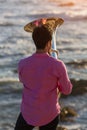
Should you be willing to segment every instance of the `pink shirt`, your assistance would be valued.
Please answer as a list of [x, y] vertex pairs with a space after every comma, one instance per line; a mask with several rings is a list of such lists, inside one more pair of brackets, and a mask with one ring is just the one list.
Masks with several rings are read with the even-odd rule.
[[68, 76], [65, 65], [64, 64], [61, 60], [57, 60], [54, 58], [45, 53], [39, 54], [40, 53], [36, 53], [31, 56], [20, 61], [18, 70], [19, 72], [19, 78], [21, 82], [22, 82], [24, 87], [23, 92], [21, 107], [21, 111], [24, 118], [28, 124], [35, 126], [41, 126], [46, 124], [53, 120], [60, 112], [60, 106], [58, 102], [58, 89], [61, 93], [65, 94], [69, 94], [70, 93], [72, 89], [72, 85], [68, 77]]

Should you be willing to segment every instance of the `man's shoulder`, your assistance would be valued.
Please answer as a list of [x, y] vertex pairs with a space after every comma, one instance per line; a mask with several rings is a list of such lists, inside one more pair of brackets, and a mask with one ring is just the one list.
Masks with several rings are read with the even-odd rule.
[[20, 65], [25, 65], [31, 58], [33, 56], [29, 56], [29, 57], [24, 58], [19, 61], [19, 65], [22, 66]]
[[63, 61], [61, 59], [57, 59], [51, 56], [50, 57], [50, 61], [55, 63], [58, 64], [63, 64]]

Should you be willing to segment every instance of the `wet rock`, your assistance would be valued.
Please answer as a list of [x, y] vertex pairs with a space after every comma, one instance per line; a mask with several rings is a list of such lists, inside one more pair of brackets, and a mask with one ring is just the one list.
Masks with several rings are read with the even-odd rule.
[[18, 73], [18, 70], [16, 69], [13, 70], [14, 73]]
[[58, 126], [56, 130], [69, 130], [67, 128], [60, 126], [59, 127]]
[[66, 121], [70, 121], [70, 122], [74, 121], [72, 117], [78, 116], [77, 115], [77, 113], [73, 108], [69, 107], [63, 107], [60, 114], [60, 121], [62, 122]]
[[73, 85], [73, 87], [71, 95], [77, 95], [82, 94], [80, 95], [87, 93], [87, 80], [77, 80], [79, 81], [72, 79], [71, 80], [71, 81]]
[[[76, 95], [74, 96], [78, 95], [82, 95], [86, 93], [87, 93], [87, 80], [82, 80], [84, 79], [80, 80], [71, 79], [71, 82], [73, 86], [72, 93], [71, 91], [70, 97], [72, 95]], [[66, 98], [70, 95], [65, 95], [61, 94], [61, 98]]]

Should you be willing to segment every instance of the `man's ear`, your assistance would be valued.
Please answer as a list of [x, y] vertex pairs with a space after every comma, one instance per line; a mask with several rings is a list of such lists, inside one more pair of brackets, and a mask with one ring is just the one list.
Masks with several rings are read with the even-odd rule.
[[51, 49], [51, 41], [48, 41], [48, 48]]
[[47, 51], [50, 55], [51, 51], [51, 41], [48, 41], [46, 48], [47, 48]]
[[51, 41], [48, 41], [46, 45], [45, 50], [48, 52], [50, 52], [51, 48]]

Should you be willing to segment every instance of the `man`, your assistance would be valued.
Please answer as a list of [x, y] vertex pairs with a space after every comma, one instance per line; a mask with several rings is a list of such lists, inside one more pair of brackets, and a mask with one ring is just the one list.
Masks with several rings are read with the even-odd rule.
[[15, 128], [15, 130], [32, 130], [35, 126], [39, 126], [39, 129], [42, 130], [56, 130], [57, 126], [59, 121], [60, 107], [58, 100], [58, 91], [64, 94], [70, 94], [72, 89], [72, 85], [69, 79], [66, 68], [63, 62], [60, 60], [54, 58], [49, 55], [51, 48], [52, 35], [46, 27], [42, 26], [39, 26], [35, 28], [32, 34], [32, 36], [34, 43], [36, 47], [36, 52], [31, 56], [21, 60], [18, 67], [19, 77], [20, 81], [22, 82], [24, 87], [23, 92], [21, 107], [21, 112], [18, 118]]

